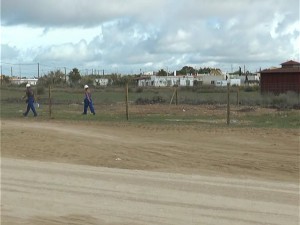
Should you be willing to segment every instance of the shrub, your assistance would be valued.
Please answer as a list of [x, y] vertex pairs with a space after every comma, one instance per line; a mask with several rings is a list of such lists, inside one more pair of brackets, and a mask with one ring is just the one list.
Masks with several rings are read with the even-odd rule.
[[37, 94], [39, 95], [43, 95], [45, 92], [45, 88], [42, 86], [37, 86]]
[[166, 101], [163, 97], [159, 96], [155, 96], [151, 99], [147, 98], [139, 98], [134, 102], [138, 105], [154, 104], [157, 104], [166, 102]]
[[247, 92], [254, 92], [259, 90], [259, 86], [246, 86], [245, 88], [244, 86], [244, 91]]
[[142, 93], [143, 92], [143, 88], [142, 87], [138, 87], [136, 90], [136, 93]]

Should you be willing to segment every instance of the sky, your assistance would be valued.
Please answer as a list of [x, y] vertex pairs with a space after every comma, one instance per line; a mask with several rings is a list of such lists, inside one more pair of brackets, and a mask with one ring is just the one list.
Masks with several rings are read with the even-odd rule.
[[197, 69], [201, 67], [213, 67], [220, 68], [224, 72], [237, 71], [239, 66], [252, 72], [278, 65], [289, 60], [300, 61], [300, 41], [299, 0], [1, 0], [1, 68], [3, 74], [32, 77], [37, 75], [38, 67], [40, 75], [59, 69], [68, 72], [73, 68], [78, 68], [82, 75], [93, 73], [103, 73], [138, 74], [163, 69], [169, 72], [180, 69], [184, 66], [191, 66]]

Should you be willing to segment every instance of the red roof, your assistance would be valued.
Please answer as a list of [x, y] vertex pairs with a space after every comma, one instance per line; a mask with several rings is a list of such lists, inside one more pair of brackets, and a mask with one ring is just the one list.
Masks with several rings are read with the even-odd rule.
[[298, 73], [296, 72], [300, 73], [300, 67], [291, 67], [293, 68], [288, 67], [287, 68], [283, 68], [271, 69], [266, 69], [260, 72], [262, 73], [260, 74], [265, 73]]
[[260, 72], [263, 73], [300, 73], [300, 63], [292, 60], [289, 61], [285, 62], [281, 64], [282, 66], [282, 68], [270, 69], [266, 69]]
[[300, 66], [300, 63], [292, 60], [285, 62], [281, 64], [283, 67], [286, 66], [293, 66], [297, 65]]

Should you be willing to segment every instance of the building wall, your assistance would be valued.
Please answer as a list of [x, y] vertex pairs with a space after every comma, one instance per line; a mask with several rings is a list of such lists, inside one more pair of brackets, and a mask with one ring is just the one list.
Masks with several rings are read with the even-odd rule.
[[206, 75], [201, 75], [200, 77], [203, 83], [203, 85], [215, 85], [217, 81], [219, 81], [224, 79], [224, 76], [220, 76]]
[[36, 85], [38, 80], [39, 79], [22, 79], [14, 78], [10, 80], [12, 84], [20, 85], [21, 84], [27, 84], [27, 83], [31, 85]]
[[262, 73], [261, 78], [261, 92], [264, 93], [268, 92], [277, 93], [284, 93], [288, 91], [293, 91], [299, 93], [300, 93], [300, 72], [296, 72], [298, 73], [266, 73]]
[[105, 78], [100, 78], [102, 79], [95, 79], [94, 84], [94, 85], [103, 86], [107, 86], [109, 82], [109, 79]]

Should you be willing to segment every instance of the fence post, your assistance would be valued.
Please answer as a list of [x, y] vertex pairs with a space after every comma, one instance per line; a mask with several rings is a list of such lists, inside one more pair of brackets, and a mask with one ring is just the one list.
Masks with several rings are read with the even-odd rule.
[[175, 105], [178, 105], [178, 88], [176, 85], [175, 90]]
[[49, 117], [52, 118], [52, 106], [51, 91], [51, 85], [49, 85]]
[[129, 119], [129, 111], [128, 107], [129, 109], [128, 104], [128, 82], [126, 82], [125, 94], [125, 98], [126, 110], [126, 116], [127, 122]]
[[227, 125], [230, 125], [230, 83], [227, 83]]
[[237, 106], [239, 106], [239, 86], [237, 86]]

